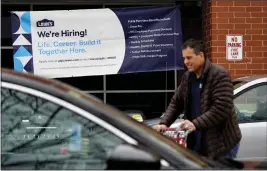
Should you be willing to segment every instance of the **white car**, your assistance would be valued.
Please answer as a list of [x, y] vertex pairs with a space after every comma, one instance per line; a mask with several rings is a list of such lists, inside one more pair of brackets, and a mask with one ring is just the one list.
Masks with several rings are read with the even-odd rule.
[[[236, 107], [236, 111], [238, 115], [239, 123], [240, 128], [242, 133], [242, 138], [237, 158], [244, 160], [248, 159], [251, 160], [267, 160], [267, 75], [263, 75], [261, 76], [254, 76], [244, 77], [233, 80], [234, 90], [234, 103]], [[146, 124], [152, 126], [159, 123], [159, 118], [154, 119], [145, 121]], [[171, 127], [178, 127], [181, 120], [179, 117]]]

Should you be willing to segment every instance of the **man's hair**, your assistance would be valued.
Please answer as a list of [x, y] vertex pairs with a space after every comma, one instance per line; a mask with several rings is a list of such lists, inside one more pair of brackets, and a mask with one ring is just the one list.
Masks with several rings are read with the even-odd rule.
[[186, 41], [185, 41], [183, 45], [182, 46], [182, 50], [188, 48], [192, 48], [197, 56], [198, 54], [199, 56], [200, 51], [201, 52], [203, 53], [205, 58], [206, 58], [205, 48], [202, 42], [203, 41], [199, 41], [194, 39], [190, 39]]

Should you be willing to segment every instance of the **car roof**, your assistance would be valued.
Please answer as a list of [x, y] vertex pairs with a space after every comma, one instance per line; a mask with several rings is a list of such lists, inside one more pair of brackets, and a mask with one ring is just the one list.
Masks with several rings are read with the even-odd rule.
[[[140, 137], [145, 141], [149, 140], [154, 143], [161, 146], [166, 146], [165, 142], [166, 143], [173, 148], [168, 148], [168, 152], [172, 157], [174, 154], [173, 152], [177, 150], [182, 153], [184, 157], [193, 159], [196, 162], [204, 167], [208, 167], [207, 163], [201, 160], [198, 156], [184, 148], [177, 145], [172, 141], [167, 139], [149, 127], [144, 124], [139, 122], [123, 113], [119, 110], [109, 105], [105, 104], [100, 100], [94, 97], [84, 93], [77, 89], [71, 86], [61, 82], [54, 79], [47, 79], [43, 77], [37, 76], [30, 73], [17, 72], [9, 69], [1, 68], [1, 81], [17, 84], [41, 91], [45, 93], [51, 94], [56, 97], [60, 98], [89, 112], [113, 125], [121, 126], [118, 129], [123, 130], [127, 133], [131, 132], [131, 134], [135, 138], [140, 140]], [[134, 129], [128, 127], [133, 125]], [[175, 159], [169, 158], [171, 160]]]
[[238, 78], [233, 80], [233, 82], [249, 82], [259, 79], [263, 78], [267, 78], [267, 74], [265, 75], [257, 75], [242, 77]]

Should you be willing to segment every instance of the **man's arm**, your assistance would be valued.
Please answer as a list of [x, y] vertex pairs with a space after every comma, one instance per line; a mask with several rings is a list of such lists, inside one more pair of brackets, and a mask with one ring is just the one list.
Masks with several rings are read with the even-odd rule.
[[225, 121], [232, 114], [233, 104], [233, 85], [231, 79], [231, 78], [228, 72], [223, 72], [225, 73], [218, 74], [214, 86], [212, 94], [212, 106], [209, 111], [206, 112], [192, 121], [195, 126], [197, 130], [201, 130], [210, 128], [216, 126], [221, 123]]
[[182, 91], [185, 77], [185, 74], [182, 78], [181, 84], [178, 87], [175, 92], [175, 93], [172, 98], [170, 103], [165, 112], [165, 114], [163, 118], [161, 120], [159, 124], [163, 124], [169, 127], [178, 117], [183, 111], [184, 109], [184, 104], [182, 95]]

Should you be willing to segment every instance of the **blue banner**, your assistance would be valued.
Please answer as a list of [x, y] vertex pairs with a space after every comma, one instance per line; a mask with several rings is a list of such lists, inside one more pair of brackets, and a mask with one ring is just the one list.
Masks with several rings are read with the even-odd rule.
[[178, 7], [170, 6], [155, 6], [151, 7], [136, 7], [111, 9], [107, 8], [103, 9], [46, 11], [40, 11], [12, 12], [12, 26], [14, 54], [14, 69], [23, 72], [32, 72], [37, 75], [53, 78], [82, 76], [95, 75], [103, 75], [142, 72], [174, 70], [184, 69], [181, 47], [182, 40], [180, 11]]

